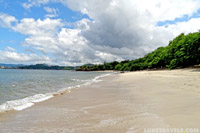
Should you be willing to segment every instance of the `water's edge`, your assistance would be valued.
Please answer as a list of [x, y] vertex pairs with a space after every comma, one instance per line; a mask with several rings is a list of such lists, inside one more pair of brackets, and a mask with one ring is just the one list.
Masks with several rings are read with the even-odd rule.
[[19, 111], [23, 110], [32, 106], [36, 103], [40, 102], [45, 101], [56, 96], [61, 95], [65, 93], [70, 93], [71, 90], [77, 88], [79, 88], [83, 86], [93, 84], [91, 83], [96, 83], [101, 81], [103, 81], [99, 79], [113, 74], [115, 73], [113, 72], [114, 73], [104, 74], [97, 76], [90, 80], [85, 82], [85, 83], [73, 86], [68, 87], [64, 89], [60, 90], [56, 92], [42, 94], [38, 94], [31, 96], [25, 97], [27, 98], [20, 99], [9, 101], [6, 102], [0, 105], [0, 113], [3, 113], [11, 111]]

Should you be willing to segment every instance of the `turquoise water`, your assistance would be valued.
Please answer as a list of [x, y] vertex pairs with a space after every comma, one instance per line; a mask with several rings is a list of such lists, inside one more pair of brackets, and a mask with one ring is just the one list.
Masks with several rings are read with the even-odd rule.
[[2, 111], [15, 110], [21, 110], [25, 108], [29, 107], [33, 105], [37, 102], [43, 101], [50, 98], [54, 96], [54, 94], [64, 91], [70, 91], [71, 88], [76, 87], [80, 87], [80, 85], [89, 84], [87, 83], [97, 82], [99, 76], [103, 76], [109, 74], [106, 72], [81, 72], [73, 71], [51, 70], [28, 70], [8, 69], [0, 69], [0, 112]]

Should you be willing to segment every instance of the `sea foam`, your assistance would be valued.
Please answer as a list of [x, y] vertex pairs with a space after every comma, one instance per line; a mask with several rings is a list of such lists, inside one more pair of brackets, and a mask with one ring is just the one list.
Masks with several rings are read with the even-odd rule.
[[32, 106], [35, 104], [33, 103], [41, 102], [53, 97], [53, 95], [51, 94], [35, 94], [37, 95], [27, 97], [25, 98], [11, 101], [7, 101], [7, 102], [1, 105], [0, 106], [0, 112], [11, 111], [11, 110], [15, 110], [19, 111]]
[[[93, 83], [96, 83], [101, 81], [103, 81], [98, 78], [103, 78], [103, 77], [111, 75], [111, 73], [107, 74], [105, 74], [98, 76], [97, 76], [94, 78], [90, 80], [85, 80], [85, 83], [78, 85], [73, 86], [62, 89], [56, 92], [49, 93], [43, 94], [37, 94], [32, 96], [26, 97], [22, 99], [12, 100], [13, 101], [8, 101], [0, 105], [0, 113], [14, 110], [16, 111], [20, 111], [32, 106], [36, 103], [44, 101], [49, 99], [55, 96], [65, 93], [69, 93], [71, 89], [76, 88], [78, 88], [82, 86], [89, 85]], [[77, 79], [72, 79], [75, 80]]]

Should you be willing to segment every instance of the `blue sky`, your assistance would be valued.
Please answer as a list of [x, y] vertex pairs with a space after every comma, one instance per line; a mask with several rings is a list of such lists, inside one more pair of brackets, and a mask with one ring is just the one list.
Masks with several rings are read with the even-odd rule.
[[186, 14], [181, 17], [178, 17], [173, 20], [170, 20], [160, 21], [156, 24], [159, 26], [165, 26], [178, 23], [179, 22], [186, 22], [192, 19], [193, 18], [199, 18], [200, 16], [200, 10], [198, 10], [198, 11], [190, 16]]
[[[84, 18], [89, 18], [88, 16], [77, 11], [73, 11], [66, 6], [60, 3], [50, 3], [45, 5], [35, 6], [28, 9], [25, 8], [21, 5], [26, 2], [28, 1], [24, 0], [14, 0], [16, 1], [8, 0], [1, 0], [0, 3], [0, 13], [5, 13], [13, 16], [17, 19], [19, 20], [25, 18], [33, 18], [37, 20], [38, 19], [45, 19], [45, 16], [47, 13], [44, 8], [47, 7], [53, 8], [57, 10], [56, 14], [58, 15], [53, 18], [58, 19], [62, 19], [63, 22], [75, 22], [80, 20]], [[21, 44], [27, 36], [20, 33], [14, 31], [8, 28], [0, 27], [0, 50], [5, 50], [8, 46], [14, 48], [19, 52], [25, 53], [26, 51], [22, 45]], [[65, 26], [67, 27], [74, 28], [67, 25]]]
[[127, 59], [133, 59], [144, 56], [146, 53], [150, 52], [158, 47], [168, 45], [168, 42], [181, 33], [197, 32], [200, 28], [200, 1], [196, 0], [178, 0], [174, 1], [168, 0], [165, 1], [161, 0], [150, 1], [142, 0], [104, 0], [100, 1], [96, 0], [28, 0], [0, 0], [0, 63], [11, 63], [16, 64], [20, 63], [29, 64], [44, 63], [62, 65], [79, 65], [87, 63], [97, 63], [108, 62], [116, 60], [119, 61]]

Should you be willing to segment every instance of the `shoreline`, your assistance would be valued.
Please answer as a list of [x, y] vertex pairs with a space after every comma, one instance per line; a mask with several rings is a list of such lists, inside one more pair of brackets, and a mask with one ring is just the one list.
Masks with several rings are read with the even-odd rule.
[[89, 85], [84, 86], [75, 89], [68, 94], [60, 95], [43, 102], [37, 103], [33, 106], [19, 112], [14, 112], [11, 116], [7, 116], [4, 120], [0, 120], [0, 132], [6, 132], [12, 131], [21, 132], [49, 132], [47, 131], [64, 132], [118, 132], [122, 133], [125, 132], [129, 133], [134, 132], [139, 133], [143, 132], [145, 128], [200, 128], [199, 124], [200, 120], [200, 102], [199, 104], [200, 96], [200, 71], [195, 69], [177, 69], [179, 70], [145, 71], [140, 71], [116, 74], [101, 78], [103, 81]]
[[43, 102], [52, 98], [56, 96], [62, 95], [65, 94], [70, 93], [71, 90], [95, 83], [102, 81], [99, 79], [116, 73], [112, 72], [112, 73], [102, 74], [91, 79], [83, 83], [72, 86], [67, 87], [59, 90], [55, 92], [43, 93], [45, 94], [39, 93], [34, 95], [19, 99], [9, 101], [3, 102], [5, 103], [0, 104], [0, 116], [7, 113], [17, 111], [21, 111], [25, 109], [29, 108], [33, 106], [37, 103]]

